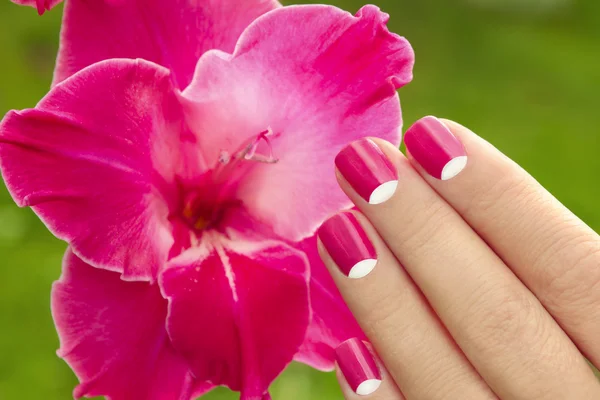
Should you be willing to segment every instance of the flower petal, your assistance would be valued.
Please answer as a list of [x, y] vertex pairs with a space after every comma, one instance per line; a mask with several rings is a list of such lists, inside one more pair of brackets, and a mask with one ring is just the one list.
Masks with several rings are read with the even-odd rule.
[[274, 157], [279, 159], [278, 163], [258, 165], [239, 188], [239, 195], [248, 210], [258, 218], [270, 222], [277, 234], [294, 241], [310, 236], [328, 215], [351, 204], [338, 187], [334, 173], [334, 156], [349, 142], [365, 136], [381, 137], [395, 144], [400, 144], [402, 118], [395, 89], [411, 81], [414, 56], [408, 41], [386, 30], [388, 16], [374, 6], [366, 6], [354, 16], [332, 6], [310, 5], [284, 7], [269, 13], [256, 20], [242, 35], [233, 56], [217, 51], [207, 52], [199, 61], [192, 84], [182, 93], [189, 124], [198, 136], [209, 165], [216, 163], [222, 149], [227, 150], [270, 127], [273, 133], [271, 140]]
[[45, 11], [48, 11], [63, 1], [61, 0], [11, 0], [13, 3], [21, 5], [30, 6], [36, 8], [39, 14], [39, 15], [43, 15]]
[[75, 397], [104, 395], [113, 400], [169, 400], [173, 399], [186, 400], [209, 389], [212, 385], [200, 384], [194, 380], [184, 359], [173, 349], [165, 329], [167, 302], [161, 297], [159, 287], [155, 284], [122, 281], [117, 273], [94, 268], [86, 264], [68, 250], [65, 257], [62, 278], [54, 284], [52, 294], [52, 311], [59, 335], [61, 347], [58, 353], [72, 368], [81, 382], [74, 392]]
[[296, 247], [307, 255], [311, 269], [310, 292], [312, 315], [312, 320], [309, 326], [305, 340], [298, 353], [295, 357], [296, 361], [301, 362], [323, 371], [329, 371], [334, 368], [335, 360], [335, 350], [339, 344], [351, 338], [366, 338], [354, 317], [341, 296], [333, 280], [322, 261], [318, 253], [316, 235], [299, 243]]
[[175, 171], [179, 166], [180, 141], [183, 130], [179, 104], [172, 92], [168, 70], [148, 62], [129, 60], [112, 60], [96, 64], [54, 88], [34, 109], [9, 113], [0, 125], [0, 168], [8, 188], [19, 206], [31, 206], [56, 236], [69, 242], [77, 255], [95, 266], [124, 273], [126, 279], [152, 279], [165, 262], [173, 240], [167, 219], [171, 205], [175, 201]]
[[198, 58], [209, 49], [232, 51], [241, 32], [256, 18], [266, 12], [280, 6], [277, 0], [194, 0], [70, 0], [65, 7], [61, 44], [55, 74], [55, 84], [65, 79], [81, 69], [98, 61], [114, 58], [141, 58], [155, 62], [171, 70], [177, 86], [184, 88], [190, 82]]
[[172, 261], [172, 266], [163, 272], [161, 283], [163, 292], [169, 300], [169, 312], [167, 328], [175, 348], [185, 356], [197, 378], [215, 385], [225, 385], [234, 390], [241, 392], [243, 400], [258, 400], [267, 395], [268, 386], [292, 359], [303, 340], [309, 318], [306, 260], [302, 254], [282, 244], [257, 251], [240, 253], [230, 249], [219, 247], [199, 254], [199, 249], [193, 249]]

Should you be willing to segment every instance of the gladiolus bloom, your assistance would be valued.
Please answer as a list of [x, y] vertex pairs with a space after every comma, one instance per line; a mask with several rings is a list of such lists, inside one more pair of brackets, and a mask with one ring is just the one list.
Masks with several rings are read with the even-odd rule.
[[56, 236], [69, 243], [61, 278], [53, 287], [52, 310], [61, 342], [59, 353], [81, 379], [74, 396], [105, 395], [114, 400], [147, 399], [190, 399], [219, 384], [241, 392], [242, 399], [267, 399], [270, 382], [294, 359], [324, 370], [333, 368], [333, 348], [344, 339], [362, 335], [317, 255], [314, 231], [327, 216], [351, 205], [336, 183], [332, 159], [346, 144], [364, 136], [377, 136], [399, 145], [402, 120], [396, 89], [412, 80], [413, 52], [407, 41], [386, 29], [387, 15], [368, 5], [354, 16], [334, 7], [319, 5], [282, 7], [271, 1], [147, 1], [72, 0], [66, 3], [61, 47], [52, 91], [33, 109], [9, 112], [0, 125], [0, 168], [10, 192], [20, 206], [30, 206]]

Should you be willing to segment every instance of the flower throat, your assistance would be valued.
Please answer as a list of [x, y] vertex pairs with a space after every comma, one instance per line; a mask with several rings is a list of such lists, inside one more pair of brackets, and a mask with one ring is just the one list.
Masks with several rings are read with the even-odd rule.
[[271, 141], [276, 136], [270, 128], [247, 139], [232, 153], [225, 150], [221, 150], [215, 167], [202, 175], [199, 182], [195, 184], [193, 190], [184, 190], [184, 203], [182, 209], [182, 217], [190, 228], [198, 233], [211, 229], [219, 229], [226, 213], [234, 208], [243, 207], [241, 201], [236, 198], [236, 190], [242, 180], [256, 164], [274, 164], [279, 161], [273, 152]]

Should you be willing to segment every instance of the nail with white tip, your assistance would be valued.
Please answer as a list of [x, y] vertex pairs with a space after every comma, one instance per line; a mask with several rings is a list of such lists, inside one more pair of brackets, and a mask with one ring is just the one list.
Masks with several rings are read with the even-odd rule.
[[362, 198], [370, 204], [375, 205], [380, 204], [390, 199], [396, 191], [398, 184], [398, 178], [396, 169], [375, 142], [366, 138], [355, 141], [343, 149], [337, 156], [335, 160], [336, 167], [346, 180]]
[[346, 341], [339, 345], [336, 350], [336, 360], [340, 369], [349, 385], [355, 393], [362, 396], [366, 396], [375, 392], [379, 387], [382, 381], [381, 374], [372, 354], [363, 342], [358, 339], [354, 338]]
[[414, 159], [432, 176], [441, 180], [448, 180], [454, 178], [466, 167], [468, 159], [464, 146], [461, 143], [453, 134], [447, 126], [437, 118], [432, 116], [427, 116], [416, 122], [406, 133], [404, 141], [408, 150]]
[[377, 263], [377, 254], [372, 244], [356, 217], [351, 212], [342, 212], [328, 219], [318, 230], [318, 235], [325, 248], [342, 273], [352, 279], [359, 279], [364, 277], [373, 271]]

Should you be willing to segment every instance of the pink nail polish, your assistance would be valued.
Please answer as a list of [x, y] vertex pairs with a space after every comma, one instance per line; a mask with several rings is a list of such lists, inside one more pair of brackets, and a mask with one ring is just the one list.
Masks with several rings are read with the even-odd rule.
[[463, 146], [460, 142], [444, 124], [437, 118], [432, 116], [428, 116], [419, 120], [406, 132], [404, 140], [406, 146], [408, 150], [414, 158], [430, 175], [438, 179], [444, 180], [448, 180], [459, 174], [467, 166], [467, 155]]
[[360, 196], [371, 204], [379, 204], [384, 202], [391, 198], [396, 190], [398, 183], [397, 171], [394, 166], [377, 145], [371, 139], [361, 139], [352, 143], [343, 149], [337, 156], [335, 160], [335, 164], [340, 172], [348, 182]]
[[381, 375], [373, 356], [361, 340], [354, 338], [346, 341], [339, 345], [336, 350], [336, 360], [346, 380], [355, 393], [359, 395], [369, 395], [375, 392], [379, 387], [381, 383]]
[[340, 270], [347, 276], [353, 279], [363, 278], [367, 275], [374, 269], [377, 262], [377, 254], [372, 244], [355, 216], [351, 213], [343, 212], [332, 217], [325, 222], [318, 230], [318, 236], [329, 254]]

